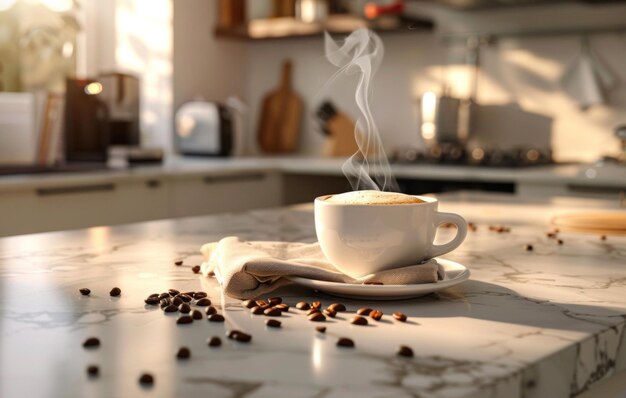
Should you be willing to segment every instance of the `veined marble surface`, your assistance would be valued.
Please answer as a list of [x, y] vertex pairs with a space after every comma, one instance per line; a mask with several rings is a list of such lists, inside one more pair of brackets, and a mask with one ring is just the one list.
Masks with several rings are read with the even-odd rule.
[[[350, 325], [348, 312], [326, 322], [327, 335], [316, 334], [314, 324], [293, 307], [282, 319], [283, 329], [274, 330], [264, 327], [265, 316], [253, 316], [236, 301], [223, 296], [215, 280], [191, 273], [190, 266], [200, 263], [199, 245], [231, 234], [254, 240], [313, 241], [315, 236], [311, 206], [107, 227], [0, 239], [0, 397], [9, 397], [315, 397], [569, 397], [593, 387], [594, 383], [626, 369], [626, 237], [610, 237], [604, 242], [598, 236], [561, 233], [562, 247], [545, 236], [551, 215], [574, 209], [587, 209], [607, 203], [577, 200], [563, 202], [519, 204], [500, 196], [444, 196], [440, 210], [458, 212], [479, 226], [459, 249], [446, 257], [466, 264], [472, 271], [472, 280], [436, 295], [396, 302], [368, 302], [338, 299], [293, 287], [280, 293], [289, 304], [319, 298], [325, 305], [339, 301], [347, 304], [349, 312], [365, 306], [381, 309], [385, 314], [381, 322], [370, 321], [369, 327]], [[144, 306], [143, 300], [149, 293], [166, 291], [169, 287], [183, 291], [204, 289], [227, 321], [222, 325], [200, 320], [190, 325], [175, 325], [176, 316], [166, 315], [157, 307]], [[223, 337], [226, 329], [241, 329], [254, 335], [251, 344], [236, 343]], [[156, 380], [153, 388], [142, 388], [136, 380], [143, 371], [151, 372]], [[398, 358], [394, 353], [400, 343], [414, 348], [415, 358]], [[338, 336], [352, 337], [357, 346], [352, 350], [334, 346]], [[174, 358], [177, 348], [184, 345], [192, 350], [192, 359], [183, 362]], [[84, 350], [81, 343], [89, 336], [100, 337], [100, 349]], [[389, 315], [396, 310], [410, 315], [408, 323], [398, 323]], [[97, 363], [101, 373], [97, 379], [87, 377], [86, 366]], [[488, 230], [490, 224], [510, 226], [512, 232], [499, 234]], [[206, 338], [220, 335], [223, 347], [208, 348]], [[114, 285], [122, 288], [122, 297], [112, 298], [107, 294]], [[78, 288], [91, 288], [91, 297], [80, 296]], [[174, 259], [184, 259], [185, 266], [173, 266]], [[533, 253], [523, 250], [526, 243], [534, 245]], [[452, 231], [441, 230], [442, 239]]]

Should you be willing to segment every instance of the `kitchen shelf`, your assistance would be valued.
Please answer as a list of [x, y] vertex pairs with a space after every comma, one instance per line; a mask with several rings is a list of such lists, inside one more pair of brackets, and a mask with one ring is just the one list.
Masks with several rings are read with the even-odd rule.
[[390, 18], [381, 18], [374, 21], [368, 21], [357, 17], [345, 15], [336, 15], [328, 17], [323, 23], [307, 23], [288, 17], [253, 20], [245, 25], [233, 27], [216, 27], [215, 36], [219, 38], [255, 41], [294, 38], [321, 37], [325, 31], [332, 34], [347, 34], [359, 28], [368, 28], [380, 33], [405, 33], [431, 31], [434, 27], [434, 23], [430, 20]]

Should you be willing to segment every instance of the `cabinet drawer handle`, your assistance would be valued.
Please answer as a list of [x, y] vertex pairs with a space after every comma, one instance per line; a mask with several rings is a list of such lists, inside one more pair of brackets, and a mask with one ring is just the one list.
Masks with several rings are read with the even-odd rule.
[[203, 176], [203, 182], [208, 184], [222, 182], [228, 182], [251, 181], [256, 181], [264, 179], [264, 174], [260, 173], [251, 173], [247, 174], [222, 175], [218, 176]]
[[36, 191], [37, 195], [42, 196], [47, 196], [67, 194], [73, 194], [94, 192], [111, 191], [115, 189], [115, 184], [94, 184], [92, 185], [70, 186], [59, 187], [41, 188], [37, 188]]

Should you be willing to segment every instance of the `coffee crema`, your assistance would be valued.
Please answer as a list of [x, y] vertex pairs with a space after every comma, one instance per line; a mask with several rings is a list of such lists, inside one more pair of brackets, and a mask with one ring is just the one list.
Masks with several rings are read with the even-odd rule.
[[362, 190], [360, 191], [354, 191], [330, 196], [325, 201], [330, 203], [360, 205], [383, 205], [412, 204], [422, 203], [426, 202], [414, 196], [399, 193], [370, 190]]

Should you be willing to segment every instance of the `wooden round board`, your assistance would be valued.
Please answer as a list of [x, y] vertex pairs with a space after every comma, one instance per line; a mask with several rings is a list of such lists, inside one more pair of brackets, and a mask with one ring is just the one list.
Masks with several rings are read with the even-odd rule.
[[572, 213], [555, 216], [550, 222], [553, 226], [563, 230], [586, 233], [609, 235], [626, 235], [626, 211], [608, 211], [606, 212], [588, 212]]

